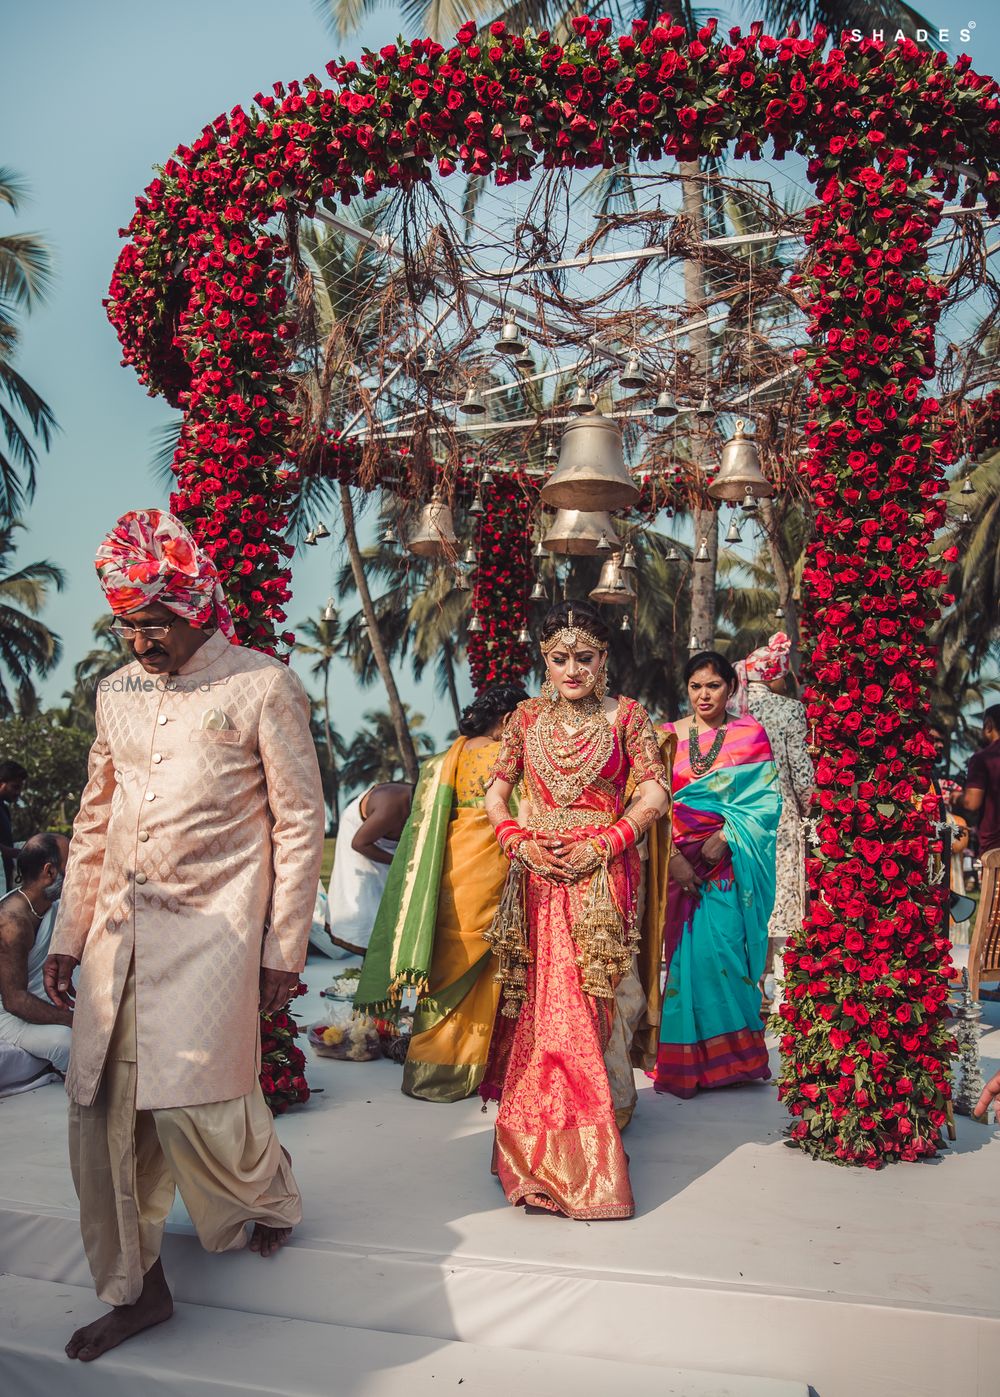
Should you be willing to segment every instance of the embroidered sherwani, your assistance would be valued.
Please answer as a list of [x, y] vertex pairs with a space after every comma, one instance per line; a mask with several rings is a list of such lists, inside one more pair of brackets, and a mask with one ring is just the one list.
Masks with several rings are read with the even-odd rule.
[[[297, 678], [277, 660], [232, 644], [216, 631], [175, 676], [152, 677], [135, 661], [104, 682], [96, 706], [97, 731], [50, 951], [81, 959], [67, 1089], [71, 1099], [71, 1153], [87, 1250], [102, 1299], [130, 1304], [155, 1256], [175, 1181], [205, 1245], [214, 1251], [242, 1245], [249, 1219], [282, 1226], [298, 1220], [299, 1197], [258, 1086], [260, 966], [294, 972], [304, 965], [322, 854], [323, 804], [306, 694]], [[226, 727], [203, 727], [209, 709], [225, 714]]]

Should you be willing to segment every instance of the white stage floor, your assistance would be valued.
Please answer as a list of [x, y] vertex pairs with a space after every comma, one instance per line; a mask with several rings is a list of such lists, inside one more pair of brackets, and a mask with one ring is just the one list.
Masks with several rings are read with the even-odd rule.
[[[454, 1388], [462, 1375], [467, 1394], [609, 1393], [638, 1380], [662, 1397], [804, 1397], [809, 1387], [820, 1397], [994, 1397], [1000, 1389], [1000, 1135], [959, 1117], [957, 1142], [938, 1161], [875, 1172], [820, 1165], [783, 1145], [784, 1116], [772, 1085], [717, 1091], [686, 1102], [656, 1096], [642, 1078], [639, 1107], [626, 1137], [638, 1210], [634, 1221], [581, 1224], [509, 1208], [489, 1170], [492, 1119], [473, 1101], [445, 1107], [411, 1101], [399, 1092], [400, 1069], [390, 1062], [342, 1063], [310, 1057], [309, 1080], [322, 1094], [278, 1123], [305, 1198], [306, 1218], [289, 1249], [270, 1262], [249, 1255], [206, 1258], [179, 1207], [172, 1220], [163, 1258], [181, 1310], [173, 1322], [100, 1363], [106, 1394], [113, 1375], [133, 1386], [140, 1370], [148, 1391], [201, 1394], [223, 1390], [393, 1397]], [[99, 1314], [81, 1249], [65, 1146], [65, 1103], [60, 1087], [50, 1087], [0, 1102], [0, 1287], [6, 1334], [0, 1334], [0, 1391], [96, 1393], [97, 1371], [85, 1376], [58, 1357], [68, 1329]], [[1000, 1005], [985, 1005], [984, 1071], [1000, 1056]], [[329, 982], [335, 964], [316, 958], [306, 973], [313, 992]], [[278, 1342], [284, 1360], [254, 1362]], [[221, 1358], [238, 1349], [241, 1356], [231, 1373]], [[303, 1023], [320, 1001], [309, 993]]]

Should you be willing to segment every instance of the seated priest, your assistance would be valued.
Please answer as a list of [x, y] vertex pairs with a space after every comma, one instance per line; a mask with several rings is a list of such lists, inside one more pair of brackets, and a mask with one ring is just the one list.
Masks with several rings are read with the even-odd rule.
[[69, 1063], [72, 1009], [53, 1005], [44, 994], [43, 973], [55, 919], [54, 910], [61, 892], [70, 841], [62, 834], [40, 833], [29, 839], [18, 852], [16, 863], [21, 882], [0, 900], [0, 1041], [23, 1049], [65, 1075]]

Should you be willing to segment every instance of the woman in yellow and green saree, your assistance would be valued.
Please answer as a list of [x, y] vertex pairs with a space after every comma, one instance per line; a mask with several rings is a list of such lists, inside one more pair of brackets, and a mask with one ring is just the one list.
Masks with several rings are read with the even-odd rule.
[[507, 871], [507, 860], [497, 844], [483, 808], [485, 785], [498, 754], [504, 719], [527, 695], [519, 684], [499, 684], [488, 687], [462, 715], [459, 738], [448, 751], [425, 762], [375, 923], [354, 1004], [367, 1014], [390, 1014], [398, 1008], [404, 988], [413, 985], [419, 993], [413, 1032], [404, 1069], [402, 1090], [413, 1097], [438, 1102], [453, 1102], [474, 1094], [483, 1078], [499, 993], [489, 947], [483, 937], [496, 912]]

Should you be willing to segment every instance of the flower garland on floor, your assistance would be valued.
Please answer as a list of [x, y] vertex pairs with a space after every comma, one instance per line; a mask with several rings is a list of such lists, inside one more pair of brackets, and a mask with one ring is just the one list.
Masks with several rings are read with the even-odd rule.
[[950, 1042], [943, 1021], [946, 938], [941, 896], [927, 880], [933, 833], [929, 801], [918, 807], [931, 753], [922, 732], [932, 657], [924, 640], [942, 576], [928, 561], [928, 543], [941, 518], [941, 466], [924, 385], [933, 372], [933, 325], [944, 291], [927, 272], [927, 245], [946, 199], [983, 197], [991, 214], [1000, 207], [997, 82], [908, 40], [825, 48], [826, 32], [773, 39], [757, 24], [720, 42], [711, 23], [692, 40], [667, 17], [614, 39], [609, 21], [580, 16], [566, 41], [464, 24], [450, 50], [423, 39], [329, 66], [331, 86], [313, 76], [220, 117], [172, 159], [139, 201], [112, 282], [108, 309], [125, 354], [147, 386], [185, 409], [174, 502], [225, 576], [241, 638], [266, 648], [277, 640], [288, 594], [284, 513], [297, 476], [295, 391], [290, 374], [293, 333], [284, 282], [285, 244], [261, 225], [292, 208], [308, 214], [322, 198], [367, 196], [461, 170], [505, 184], [529, 176], [535, 166], [583, 168], [722, 152], [756, 158], [769, 140], [776, 157], [793, 148], [807, 156], [819, 203], [810, 235], [812, 258], [798, 285], [810, 322], [811, 425], [807, 471], [820, 519], [803, 584], [813, 681], [807, 699], [821, 746], [818, 843], [809, 861], [810, 921], [789, 952], [781, 1091], [794, 1118], [794, 1141], [818, 1157], [872, 1165], [931, 1154], [938, 1146], [948, 1090]]

